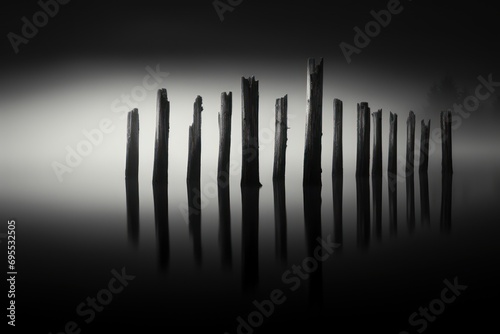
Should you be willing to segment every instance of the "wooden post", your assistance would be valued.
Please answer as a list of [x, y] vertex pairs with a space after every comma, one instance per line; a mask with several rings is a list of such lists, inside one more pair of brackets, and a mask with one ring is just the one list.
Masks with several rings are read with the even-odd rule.
[[342, 135], [343, 119], [343, 102], [338, 99], [334, 99], [334, 136], [333, 149], [332, 176], [343, 175], [343, 144], [342, 140], [343, 134]]
[[127, 136], [126, 168], [125, 172], [126, 176], [126, 179], [134, 179], [138, 178], [139, 158], [139, 120], [138, 109], [134, 109], [128, 113]]
[[306, 131], [304, 157], [303, 180], [303, 185], [317, 186], [321, 186], [321, 149], [322, 127], [322, 110], [323, 88], [323, 58], [317, 66], [314, 58], [308, 59], [307, 78], [307, 94]]
[[382, 109], [380, 109], [372, 114], [373, 124], [374, 128], [373, 143], [373, 151], [372, 172], [372, 176], [376, 176], [381, 177], [382, 175]]
[[367, 177], [369, 174], [369, 166], [370, 154], [369, 150], [370, 136], [370, 109], [367, 102], [363, 102], [357, 105], [357, 151], [356, 172], [356, 176], [360, 176]]
[[258, 133], [259, 95], [259, 82], [253, 77], [249, 78], [242, 78], [242, 165], [241, 186], [261, 186], [259, 178], [259, 137]]
[[284, 181], [285, 177], [286, 154], [287, 138], [287, 127], [288, 129], [287, 120], [287, 94], [284, 97], [276, 100], [275, 113], [275, 144], [274, 159], [273, 180], [277, 180]]
[[441, 111], [441, 123], [442, 145], [442, 173], [453, 174], [452, 151], [452, 140], [451, 127], [452, 117], [451, 110], [446, 111]]
[[407, 137], [406, 160], [406, 176], [413, 175], [414, 171], [414, 164], [415, 158], [414, 160], [415, 140], [415, 115], [413, 111], [410, 111], [407, 121]]
[[429, 150], [430, 130], [430, 126], [431, 122], [430, 119], [426, 125], [423, 119], [421, 122], [421, 134], [420, 155], [419, 172], [422, 173], [427, 173], [428, 169]]
[[202, 99], [199, 95], [195, 100], [194, 107], [193, 118], [193, 122], [189, 129], [188, 159], [187, 183], [189, 187], [193, 187], [199, 190], [200, 186], [201, 170], [201, 113], [203, 109], [202, 106]]
[[388, 174], [396, 177], [397, 173], [397, 121], [398, 119], [397, 114], [390, 112], [390, 126], [389, 143], [388, 166]]
[[232, 104], [232, 93], [221, 93], [221, 110], [218, 115], [219, 135], [219, 144], [218, 167], [218, 182], [219, 186], [224, 185], [229, 185], [230, 167], [230, 157], [231, 135]]
[[155, 152], [153, 174], [153, 183], [168, 183], [168, 153], [169, 131], [170, 105], [168, 98], [166, 89], [159, 89], [157, 96], [157, 123], [155, 145]]

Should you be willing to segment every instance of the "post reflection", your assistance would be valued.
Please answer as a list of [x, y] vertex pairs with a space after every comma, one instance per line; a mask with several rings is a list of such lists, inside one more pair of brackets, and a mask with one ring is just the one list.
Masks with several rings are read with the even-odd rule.
[[155, 227], [157, 248], [158, 260], [158, 265], [160, 270], [163, 271], [167, 270], [170, 260], [170, 248], [169, 231], [168, 208], [168, 186], [166, 182], [155, 182], [153, 185], [154, 205], [155, 219]]
[[129, 242], [132, 246], [137, 247], [139, 242], [139, 195], [138, 178], [126, 178], [126, 192], [127, 214], [127, 226], [128, 238]]
[[282, 266], [287, 266], [287, 224], [286, 203], [285, 186], [284, 181], [280, 180], [274, 180], [273, 183], [274, 207], [275, 229], [275, 241], [276, 257]]

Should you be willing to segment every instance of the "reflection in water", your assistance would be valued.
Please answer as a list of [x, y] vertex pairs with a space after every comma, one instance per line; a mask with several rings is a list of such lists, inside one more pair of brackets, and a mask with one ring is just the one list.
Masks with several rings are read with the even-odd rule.
[[333, 215], [334, 221], [333, 234], [333, 242], [340, 246], [336, 249], [337, 253], [341, 251], [343, 244], [343, 207], [342, 209], [343, 201], [343, 175], [341, 174], [339, 175], [335, 175], [332, 180], [333, 198]]
[[275, 229], [275, 237], [276, 257], [280, 262], [281, 264], [286, 266], [287, 262], [287, 223], [286, 206], [286, 202], [285, 187], [284, 182], [277, 179], [273, 181], [274, 205]]
[[193, 242], [195, 262], [200, 266], [202, 262], [202, 251], [201, 228], [201, 200], [199, 183], [194, 185], [193, 185], [188, 182], [187, 185], [188, 198], [188, 202], [189, 210], [188, 208], [189, 218], [189, 230], [190, 236]]
[[155, 222], [156, 240], [157, 244], [158, 262], [159, 268], [164, 272], [168, 267], [170, 259], [169, 223], [168, 218], [168, 186], [166, 182], [155, 182], [153, 185], [154, 202]]
[[241, 186], [242, 196], [242, 286], [244, 291], [252, 291], [256, 289], [258, 285], [259, 277], [258, 250], [259, 211], [259, 196], [260, 186]]
[[139, 199], [138, 178], [126, 178], [126, 191], [127, 213], [127, 226], [129, 243], [136, 247], [138, 246], [139, 240]]
[[406, 210], [407, 222], [408, 228], [410, 233], [413, 233], [415, 229], [415, 199], [414, 178], [414, 174], [410, 172], [406, 179]]
[[429, 192], [428, 175], [426, 171], [424, 171], [419, 174], [420, 190], [420, 196], [421, 218], [421, 224], [424, 226], [430, 226], [430, 207]]
[[370, 188], [369, 181], [368, 177], [356, 177], [356, 187], [357, 221], [357, 244], [359, 248], [365, 248], [369, 245], [370, 237]]
[[446, 173], [442, 173], [442, 189], [441, 208], [441, 212], [440, 227], [441, 233], [447, 234], [451, 232], [451, 222], [452, 200], [452, 187], [453, 175]]
[[389, 208], [389, 225], [390, 235], [397, 235], [397, 175], [388, 172], [388, 186]]
[[[314, 251], [318, 244], [317, 239], [322, 237], [321, 228], [321, 186], [303, 186], [304, 217], [306, 241], [307, 256], [314, 258]], [[322, 307], [323, 303], [322, 261], [317, 261], [318, 265], [317, 269], [310, 268], [309, 289], [309, 303], [312, 308]]]
[[382, 234], [382, 175], [372, 175], [372, 184], [373, 190], [372, 188], [373, 200], [373, 214], [374, 234], [377, 240], [381, 240]]
[[223, 268], [232, 268], [232, 255], [231, 232], [231, 221], [230, 198], [229, 185], [219, 185], [218, 188], [219, 221], [219, 245], [221, 253], [221, 260]]

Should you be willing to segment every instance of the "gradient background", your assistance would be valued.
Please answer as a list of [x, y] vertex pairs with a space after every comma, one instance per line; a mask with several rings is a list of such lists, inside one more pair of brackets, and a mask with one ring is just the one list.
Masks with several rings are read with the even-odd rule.
[[[417, 115], [417, 143], [422, 119], [431, 119], [433, 129], [439, 127], [439, 110], [429, 106], [428, 91], [448, 74], [458, 86], [473, 92], [479, 75], [500, 81], [497, 10], [490, 2], [439, 4], [429, 1], [402, 1], [403, 10], [348, 65], [339, 47], [340, 42], [353, 43], [355, 25], [361, 28], [372, 19], [369, 11], [385, 9], [388, 1], [313, 1], [294, 3], [287, 1], [244, 1], [220, 21], [211, 1], [74, 1], [59, 7], [59, 13], [15, 54], [5, 36], [0, 44], [2, 59], [0, 63], [1, 217], [18, 220], [19, 302], [19, 325], [54, 332], [74, 316], [74, 306], [106, 285], [111, 269], [126, 266], [137, 278], [137, 288], [131, 287], [129, 299], [124, 294], [83, 331], [161, 323], [167, 328], [198, 326], [235, 332], [235, 318], [251, 306], [251, 298], [239, 297], [238, 268], [241, 214], [239, 172], [231, 174], [231, 195], [235, 266], [230, 274], [219, 273], [217, 242], [218, 205], [216, 196], [204, 198], [202, 212], [204, 261], [202, 270], [193, 263], [187, 225], [178, 208], [186, 202], [187, 138], [195, 96], [203, 96], [202, 155], [202, 188], [212, 185], [217, 162], [218, 138], [217, 116], [221, 92], [233, 91], [233, 128], [231, 160], [240, 164], [241, 130], [240, 78], [254, 75], [260, 83], [261, 189], [260, 200], [262, 297], [277, 285], [284, 269], [273, 266], [273, 240], [272, 171], [275, 99], [289, 94], [289, 123], [287, 159], [287, 202], [289, 221], [290, 264], [304, 257], [301, 183], [306, 101], [306, 58], [324, 57], [323, 162], [323, 235], [331, 231], [331, 154], [333, 147], [333, 98], [344, 100], [344, 257], [332, 273], [347, 288], [337, 304], [327, 292], [324, 299], [335, 305], [309, 314], [298, 300], [257, 330], [261, 332], [280, 326], [294, 328], [294, 321], [306, 326], [334, 323], [351, 326], [345, 334], [365, 328], [398, 331], [408, 327], [407, 316], [437, 296], [443, 279], [470, 274], [470, 298], [458, 312], [429, 327], [428, 332], [443, 332], [463, 325], [457, 319], [478, 327], [486, 317], [471, 317], [479, 302], [487, 315], [495, 313], [486, 303], [497, 300], [498, 292], [487, 290], [498, 277], [498, 251], [497, 202], [500, 191], [499, 157], [500, 93], [496, 92], [454, 132], [455, 175], [453, 193], [453, 238], [439, 239], [440, 175], [440, 148], [430, 157], [430, 199], [434, 228], [415, 237], [400, 229], [406, 239], [395, 239], [370, 253], [378, 264], [367, 266], [370, 260], [355, 252], [355, 231], [355, 194], [354, 177], [356, 134], [356, 103], [368, 101], [372, 110], [383, 109], [383, 162], [386, 167], [389, 111], [399, 113], [399, 152], [404, 154], [407, 113], [412, 109]], [[111, 102], [141, 84], [147, 67], [157, 67], [170, 74], [160, 86], [167, 88], [171, 107], [170, 125], [169, 208], [172, 262], [167, 277], [157, 275], [155, 261], [153, 196], [151, 187], [156, 113], [156, 90], [137, 104], [140, 116], [140, 181], [141, 229], [138, 249], [127, 245], [124, 173], [127, 122], [112, 111]], [[97, 128], [103, 117], [111, 119], [115, 129], [60, 183], [51, 168], [52, 161], [64, 162], [67, 144], [73, 148], [84, 138], [81, 130]], [[2, 34], [20, 33], [22, 16], [30, 18], [40, 8], [35, 1], [24, 1], [1, 9]], [[367, 291], [368, 297], [352, 300], [360, 275], [378, 287]], [[404, 182], [398, 187], [401, 225], [405, 216]], [[413, 290], [393, 273], [413, 272], [410, 282], [421, 285]], [[384, 182], [384, 222], [387, 217], [387, 190]], [[465, 261], [458, 252], [465, 248], [472, 252]], [[383, 314], [376, 306], [384, 305], [392, 314]], [[447, 99], [443, 108], [457, 101]], [[395, 258], [387, 254], [409, 254]], [[131, 311], [140, 304], [143, 311]], [[333, 309], [343, 316], [327, 313]], [[449, 270], [434, 270], [449, 265]]]

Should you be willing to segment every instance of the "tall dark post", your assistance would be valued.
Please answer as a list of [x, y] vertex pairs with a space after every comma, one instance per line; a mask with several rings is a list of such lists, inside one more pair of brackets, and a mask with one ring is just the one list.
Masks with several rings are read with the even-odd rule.
[[442, 173], [453, 174], [452, 151], [452, 138], [451, 127], [452, 117], [451, 110], [446, 111], [441, 111], [441, 123], [442, 145]]
[[322, 110], [323, 88], [323, 58], [317, 66], [314, 58], [308, 59], [307, 78], [307, 99], [306, 128], [303, 177], [303, 185], [316, 186], [321, 186], [321, 150], [322, 128]]
[[169, 103], [166, 89], [159, 89], [157, 96], [157, 117], [156, 121], [157, 123], [155, 145], [155, 152], [153, 174], [153, 183], [168, 183], [168, 153], [169, 131], [170, 107], [170, 103]]
[[218, 181], [219, 185], [229, 185], [230, 167], [230, 157], [231, 135], [232, 104], [232, 93], [221, 93], [221, 110], [218, 115], [219, 135], [219, 144], [218, 167]]
[[343, 127], [343, 102], [338, 99], [334, 99], [334, 136], [333, 149], [332, 176], [343, 175], [343, 133], [342, 135]]
[[388, 174], [396, 177], [397, 173], [397, 121], [398, 119], [397, 114], [390, 112], [390, 126], [389, 143], [388, 166]]
[[202, 106], [202, 99], [199, 95], [195, 100], [194, 107], [193, 118], [193, 122], [189, 129], [188, 159], [188, 166], [187, 179], [188, 185], [194, 187], [199, 190], [201, 174], [201, 113], [203, 109]]
[[283, 181], [285, 178], [286, 152], [287, 140], [287, 131], [288, 127], [287, 120], [287, 94], [284, 97], [276, 100], [275, 121], [275, 146], [274, 157], [273, 180], [279, 180]]
[[356, 176], [368, 177], [369, 173], [369, 168], [370, 152], [369, 148], [370, 140], [370, 109], [367, 102], [363, 102], [357, 105], [357, 151], [356, 172]]
[[134, 109], [128, 113], [127, 136], [126, 166], [125, 171], [126, 179], [134, 179], [138, 178], [139, 160], [139, 120], [138, 109]]
[[241, 186], [261, 186], [259, 176], [259, 134], [258, 130], [259, 98], [259, 82], [255, 80], [255, 76], [250, 78], [242, 78], [242, 165]]
[[373, 151], [372, 172], [372, 176], [375, 177], [375, 176], [380, 177], [382, 176], [382, 109], [380, 109], [372, 114], [373, 124], [374, 128], [373, 143]]
[[413, 111], [410, 111], [407, 121], [407, 136], [406, 159], [406, 176], [413, 175], [414, 171], [414, 167], [415, 161], [414, 157], [415, 145], [415, 115]]
[[421, 134], [420, 155], [419, 172], [422, 173], [427, 173], [428, 169], [429, 150], [430, 130], [430, 126], [431, 122], [430, 119], [426, 125], [423, 119], [421, 122]]

